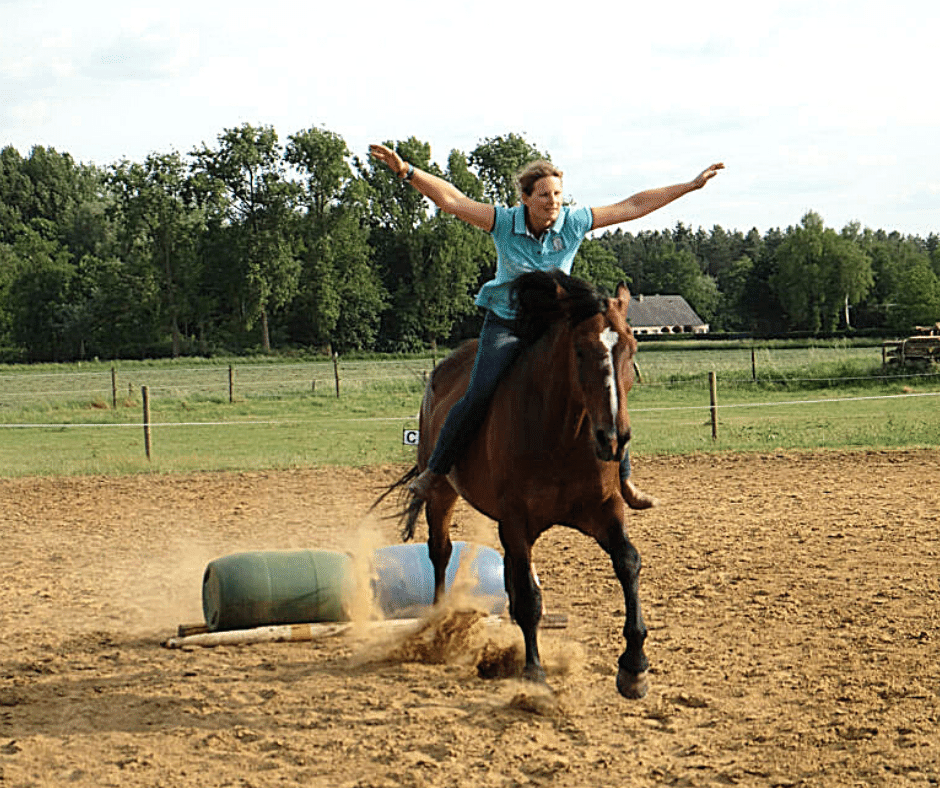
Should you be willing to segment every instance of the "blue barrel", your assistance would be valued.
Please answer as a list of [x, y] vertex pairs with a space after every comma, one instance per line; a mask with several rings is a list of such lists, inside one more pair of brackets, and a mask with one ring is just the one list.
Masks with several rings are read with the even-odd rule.
[[[322, 550], [238, 552], [209, 562], [203, 577], [202, 599], [205, 621], [211, 631], [249, 628], [267, 625], [342, 621], [349, 620], [345, 602], [355, 591], [355, 579], [350, 558], [343, 553]], [[419, 615], [434, 604], [434, 575], [426, 544], [401, 544], [378, 549], [373, 554], [373, 592], [375, 602], [386, 618], [403, 618]], [[469, 571], [476, 579], [467, 592], [492, 614], [500, 613], [506, 606], [502, 555], [490, 548], [456, 541], [446, 574], [446, 589], [451, 589], [461, 563], [470, 559]]]
[[238, 553], [211, 561], [205, 571], [203, 581], [203, 610], [207, 626], [213, 631], [249, 628], [265, 625], [336, 621], [347, 620], [344, 603], [350, 588], [349, 558], [343, 553], [319, 550]]
[[[374, 554], [375, 579], [373, 587], [376, 603], [386, 618], [401, 618], [419, 615], [434, 603], [434, 572], [426, 544], [401, 544], [378, 549]], [[454, 541], [452, 554], [445, 576], [445, 589], [450, 590], [462, 562], [470, 560], [469, 572], [477, 581], [466, 591], [492, 614], [500, 614], [508, 603], [504, 587], [503, 559], [499, 552], [487, 547]]]

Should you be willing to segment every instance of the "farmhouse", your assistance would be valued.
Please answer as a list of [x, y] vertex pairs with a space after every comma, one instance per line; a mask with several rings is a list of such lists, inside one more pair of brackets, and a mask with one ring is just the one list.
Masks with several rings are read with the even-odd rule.
[[631, 298], [628, 314], [628, 319], [635, 335], [695, 333], [694, 334], [708, 333], [709, 327], [694, 311], [682, 296], [674, 295], [661, 295], [645, 296], [641, 294]]

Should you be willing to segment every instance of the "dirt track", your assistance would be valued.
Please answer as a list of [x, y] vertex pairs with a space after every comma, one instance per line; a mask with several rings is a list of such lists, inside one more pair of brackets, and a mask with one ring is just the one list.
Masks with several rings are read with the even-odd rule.
[[[394, 523], [365, 517], [379, 485], [392, 481], [402, 468], [155, 477], [0, 480], [0, 786], [328, 786], [342, 788], [417, 786], [909, 786], [940, 785], [940, 495], [937, 490], [939, 451], [911, 451], [640, 459], [636, 481], [664, 500], [664, 507], [630, 517], [629, 530], [644, 559], [640, 590], [649, 631], [652, 689], [645, 701], [625, 702], [615, 690], [616, 658], [622, 649], [622, 595], [601, 549], [574, 532], [554, 528], [534, 551], [549, 611], [569, 615], [568, 629], [542, 632], [552, 695], [510, 678], [482, 679], [477, 670], [478, 655], [517, 645], [515, 629], [474, 627], [444, 664], [389, 658], [391, 644], [340, 637], [317, 642], [183, 650], [160, 647], [181, 622], [199, 621], [201, 572], [213, 557], [242, 550], [300, 548], [354, 549], [397, 540]], [[462, 509], [454, 537], [496, 546], [495, 529], [473, 511]]]

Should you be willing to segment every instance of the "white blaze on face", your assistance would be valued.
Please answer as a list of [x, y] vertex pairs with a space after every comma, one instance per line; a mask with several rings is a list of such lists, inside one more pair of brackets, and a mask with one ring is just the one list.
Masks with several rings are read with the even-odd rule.
[[607, 388], [610, 400], [611, 414], [615, 423], [618, 411], [618, 397], [615, 370], [613, 359], [613, 349], [617, 343], [619, 338], [618, 334], [610, 328], [605, 328], [600, 335], [600, 341], [607, 350], [607, 355], [602, 363], [602, 369], [605, 375], [605, 384]]

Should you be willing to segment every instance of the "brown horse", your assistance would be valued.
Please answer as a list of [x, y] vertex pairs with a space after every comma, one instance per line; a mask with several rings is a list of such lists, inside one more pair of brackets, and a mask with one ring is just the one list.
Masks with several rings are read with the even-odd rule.
[[[617, 688], [628, 699], [646, 695], [648, 662], [643, 650], [646, 633], [638, 597], [639, 554], [626, 535], [618, 466], [631, 436], [626, 398], [633, 383], [636, 341], [626, 321], [630, 293], [622, 283], [613, 297], [605, 297], [586, 283], [557, 271], [525, 273], [514, 286], [518, 307], [517, 332], [530, 343], [499, 384], [482, 427], [447, 476], [434, 487], [426, 504], [429, 554], [435, 571], [435, 600], [443, 594], [445, 573], [452, 549], [449, 528], [458, 496], [498, 523], [511, 616], [523, 631], [526, 652], [525, 677], [544, 682], [536, 633], [542, 613], [541, 591], [532, 571], [531, 550], [538, 536], [555, 524], [572, 527], [595, 539], [610, 556], [624, 593], [626, 650], [620, 655]], [[426, 466], [447, 412], [467, 388], [477, 343], [466, 343], [437, 366], [426, 390], [421, 409], [417, 464], [381, 496], [407, 484]], [[404, 539], [412, 538], [424, 500], [413, 498], [404, 514]]]

